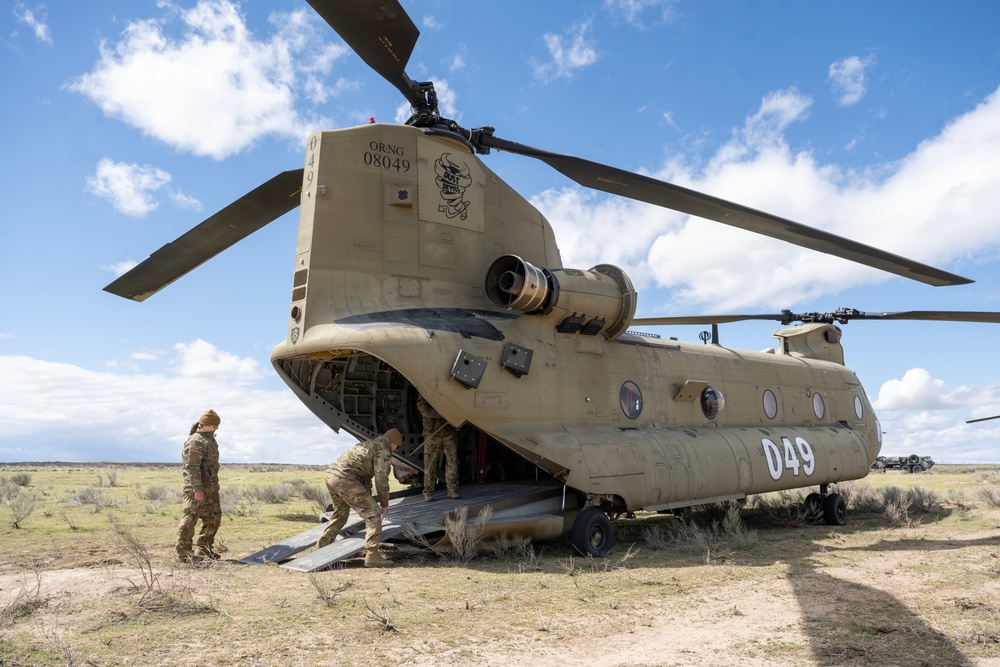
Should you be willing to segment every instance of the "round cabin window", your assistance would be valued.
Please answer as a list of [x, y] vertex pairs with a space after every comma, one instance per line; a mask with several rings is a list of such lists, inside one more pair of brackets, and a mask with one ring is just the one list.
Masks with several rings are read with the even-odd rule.
[[712, 387], [708, 386], [702, 392], [700, 401], [703, 412], [707, 418], [712, 419], [718, 416], [719, 412], [723, 409], [725, 402], [722, 393]]
[[823, 419], [825, 414], [825, 403], [823, 397], [819, 392], [814, 392], [812, 401], [814, 412], [818, 419]]
[[626, 381], [622, 386], [620, 392], [620, 403], [623, 411], [628, 418], [632, 419], [636, 419], [641, 412], [643, 403], [641, 391], [637, 385], [631, 381]]
[[777, 414], [777, 401], [774, 393], [770, 389], [766, 389], [763, 394], [763, 407], [766, 417], [773, 420]]
[[859, 395], [854, 396], [854, 407], [857, 419], [859, 420], [863, 419], [864, 413], [863, 403]]

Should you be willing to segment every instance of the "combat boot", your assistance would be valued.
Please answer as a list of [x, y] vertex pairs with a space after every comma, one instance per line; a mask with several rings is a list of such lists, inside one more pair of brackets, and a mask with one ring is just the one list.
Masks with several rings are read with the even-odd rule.
[[425, 501], [430, 502], [434, 500], [434, 497], [432, 492], [428, 493], [429, 492], [425, 492], [423, 495]]
[[189, 550], [178, 547], [177, 550], [178, 560], [182, 563], [195, 565], [201, 563], [203, 559], [202, 557]]
[[196, 551], [197, 555], [207, 559], [214, 560], [219, 560], [223, 557], [219, 552], [215, 551], [212, 546], [203, 546], [199, 545]]
[[374, 551], [370, 551], [366, 553], [364, 564], [366, 568], [373, 568], [392, 567], [394, 564], [392, 560], [385, 557], [379, 551], [375, 550]]
[[457, 490], [453, 489], [449, 489], [447, 492], [447, 497], [451, 499], [457, 499], [461, 497]]

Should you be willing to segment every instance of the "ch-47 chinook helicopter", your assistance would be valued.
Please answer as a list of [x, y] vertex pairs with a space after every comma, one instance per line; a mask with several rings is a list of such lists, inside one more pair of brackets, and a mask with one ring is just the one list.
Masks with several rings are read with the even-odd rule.
[[[326, 424], [365, 440], [392, 427], [404, 432], [401, 459], [420, 469], [420, 424], [415, 405], [418, 392], [460, 432], [463, 481], [541, 481], [562, 486], [562, 527], [582, 552], [604, 556], [614, 545], [608, 515], [642, 509], [678, 513], [694, 505], [788, 489], [817, 487], [806, 502], [830, 524], [844, 524], [847, 505], [829, 485], [866, 476], [882, 445], [879, 423], [856, 375], [845, 366], [839, 324], [856, 318], [945, 319], [998, 322], [1000, 314], [927, 312], [746, 315], [634, 319], [638, 297], [627, 274], [606, 263], [585, 269], [563, 267], [553, 231], [545, 217], [486, 166], [480, 157], [495, 149], [539, 159], [583, 186], [724, 223], [936, 286], [966, 284], [968, 279], [766, 213], [634, 173], [498, 138], [490, 126], [467, 129], [440, 115], [433, 83], [413, 81], [404, 71], [420, 33], [396, 0], [307, 0], [322, 17], [367, 64], [401, 92], [413, 109], [405, 125], [376, 123], [310, 135], [303, 168], [284, 171], [192, 229], [104, 288], [114, 294], [141, 301], [269, 222], [300, 206], [286, 338], [272, 350], [272, 364], [294, 393]], [[629, 332], [630, 325], [717, 323], [748, 319], [779, 319], [778, 349], [761, 354]]]

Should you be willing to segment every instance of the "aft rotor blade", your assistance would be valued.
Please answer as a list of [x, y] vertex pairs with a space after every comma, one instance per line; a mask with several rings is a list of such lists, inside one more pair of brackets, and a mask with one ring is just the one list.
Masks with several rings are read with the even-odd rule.
[[104, 288], [107, 292], [140, 302], [221, 252], [299, 205], [303, 168], [281, 173], [204, 221], [174, 241], [157, 250], [145, 260]]
[[490, 136], [483, 138], [482, 143], [490, 147], [537, 158], [583, 186], [719, 222], [858, 263], [935, 286], [961, 285], [973, 282], [969, 279], [836, 235], [738, 204], [662, 181], [580, 158], [550, 152]]
[[889, 312], [865, 312], [847, 308], [828, 313], [794, 313], [790, 311], [774, 314], [742, 314], [673, 316], [642, 318], [634, 318], [631, 322], [632, 326], [696, 325], [720, 324], [752, 320], [771, 320], [789, 324], [793, 322], [809, 322], [846, 323], [852, 320], [900, 320], [923, 321], [946, 321], [980, 323], [1000, 323], [1000, 312], [978, 311], [911, 311]]
[[927, 321], [949, 321], [983, 323], [1000, 323], [1000, 312], [966, 311], [903, 311], [901, 312], [867, 313], [852, 316], [852, 319], [916, 320]]
[[404, 71], [420, 33], [397, 0], [306, 0], [314, 9], [362, 59], [365, 63], [399, 90], [413, 106], [419, 106], [424, 98], [419, 92], [417, 85]]

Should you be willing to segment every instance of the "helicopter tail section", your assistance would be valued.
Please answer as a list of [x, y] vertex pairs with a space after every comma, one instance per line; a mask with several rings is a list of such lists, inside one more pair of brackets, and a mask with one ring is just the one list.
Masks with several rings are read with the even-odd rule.
[[313, 329], [354, 317], [422, 309], [498, 311], [483, 289], [483, 269], [499, 256], [514, 253], [542, 266], [562, 266], [552, 229], [538, 211], [486, 167], [459, 137], [432, 135], [408, 126], [373, 124], [344, 130], [314, 133], [308, 140], [304, 169], [302, 200], [288, 326], [288, 341], [295, 347]]

